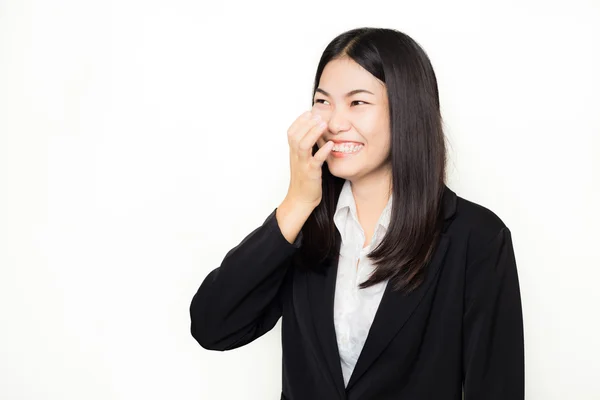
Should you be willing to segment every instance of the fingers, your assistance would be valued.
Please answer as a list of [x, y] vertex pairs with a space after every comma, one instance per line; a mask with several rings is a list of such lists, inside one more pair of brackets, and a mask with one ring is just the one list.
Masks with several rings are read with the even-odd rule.
[[321, 147], [319, 149], [315, 154], [313, 157], [314, 161], [318, 164], [316, 166], [320, 168], [331, 152], [333, 148], [334, 144], [332, 141], [328, 141]]
[[312, 157], [312, 150], [317, 141], [320, 136], [321, 138], [326, 126], [326, 122], [320, 121], [312, 126], [300, 140], [297, 146], [299, 159], [306, 160]]
[[296, 136], [298, 132], [300, 127], [304, 125], [312, 116], [312, 115], [311, 111], [306, 111], [296, 118], [296, 119], [291, 125], [288, 129], [287, 133], [289, 138]]
[[324, 121], [321, 120], [318, 114], [314, 114], [310, 111], [306, 111], [297, 118], [292, 124], [288, 130], [288, 139], [291, 151], [296, 154], [297, 160], [301, 160], [307, 162], [316, 167], [320, 170], [323, 164], [332, 150], [334, 143], [330, 141], [324, 144], [313, 156], [312, 150], [318, 140], [322, 135], [327, 125]]
[[[292, 149], [299, 150], [299, 145], [304, 136], [321, 121], [312, 117], [318, 116], [313, 114], [309, 111], [304, 113], [299, 117], [293, 123], [288, 130], [288, 141]], [[306, 149], [307, 144], [304, 144], [301, 151], [303, 157], [306, 158], [310, 155], [310, 150], [314, 144], [314, 142]]]

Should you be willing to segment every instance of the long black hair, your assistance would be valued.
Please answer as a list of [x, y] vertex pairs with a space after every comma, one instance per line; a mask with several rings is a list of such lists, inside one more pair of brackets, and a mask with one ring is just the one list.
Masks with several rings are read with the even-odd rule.
[[[417, 288], [423, 281], [425, 266], [430, 259], [437, 245], [442, 226], [442, 198], [445, 187], [446, 148], [439, 103], [437, 81], [430, 61], [424, 50], [408, 35], [393, 29], [363, 27], [351, 30], [339, 35], [328, 44], [321, 57], [316, 73], [313, 90], [313, 99], [323, 71], [328, 62], [342, 58], [350, 58], [386, 85], [390, 116], [391, 147], [388, 159], [391, 163], [393, 200], [389, 227], [380, 244], [368, 254], [375, 267], [373, 275], [359, 286], [365, 288], [389, 278], [394, 290], [402, 290], [407, 293]], [[345, 180], [331, 174], [326, 163], [322, 165], [322, 201], [312, 212], [302, 229], [303, 240], [300, 250], [300, 264], [309, 268], [314, 267], [327, 260], [338, 262], [341, 237], [333, 221], [339, 195]], [[314, 156], [319, 147], [315, 144], [312, 152]]]

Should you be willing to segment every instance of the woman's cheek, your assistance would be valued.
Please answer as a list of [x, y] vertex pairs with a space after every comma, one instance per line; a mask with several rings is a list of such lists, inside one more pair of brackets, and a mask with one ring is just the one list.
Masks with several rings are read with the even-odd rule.
[[326, 120], [326, 115], [320, 110], [313, 108], [312, 111], [313, 115], [320, 115], [322, 119], [322, 120]]
[[316, 114], [321, 115], [322, 118], [325, 119], [327, 113], [326, 112], [323, 108], [325, 106], [319, 103], [315, 103], [312, 107], [311, 112], [316, 115]]

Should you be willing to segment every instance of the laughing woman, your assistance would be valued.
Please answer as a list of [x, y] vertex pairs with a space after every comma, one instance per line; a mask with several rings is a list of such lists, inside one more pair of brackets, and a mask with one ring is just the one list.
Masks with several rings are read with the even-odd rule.
[[311, 109], [298, 117], [287, 131], [290, 154], [290, 185], [284, 201], [254, 230], [226, 254], [220, 266], [208, 274], [190, 303], [191, 334], [204, 349], [231, 350], [248, 344], [272, 329], [282, 318], [282, 400], [382, 400], [387, 399], [430, 400], [476, 400], [519, 400], [524, 398], [524, 345], [522, 307], [517, 270], [510, 229], [492, 210], [459, 196], [446, 185], [446, 150], [436, 77], [427, 54], [412, 38], [394, 29], [360, 28], [340, 34], [326, 48], [317, 67]]

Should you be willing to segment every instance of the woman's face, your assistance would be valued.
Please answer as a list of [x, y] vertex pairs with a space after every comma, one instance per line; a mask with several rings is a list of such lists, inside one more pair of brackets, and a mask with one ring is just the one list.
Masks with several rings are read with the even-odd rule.
[[[335, 147], [326, 160], [330, 172], [335, 176], [353, 181], [360, 179], [385, 166], [390, 150], [390, 125], [387, 92], [385, 85], [354, 61], [348, 58], [331, 61], [326, 65], [320, 78], [319, 85], [313, 100], [312, 112], [320, 115], [328, 124], [323, 134], [316, 142], [320, 149], [328, 140], [356, 142], [364, 146], [354, 153], [346, 154], [342, 157], [336, 157]], [[356, 90], [365, 90], [369, 92], [349, 93]]]

